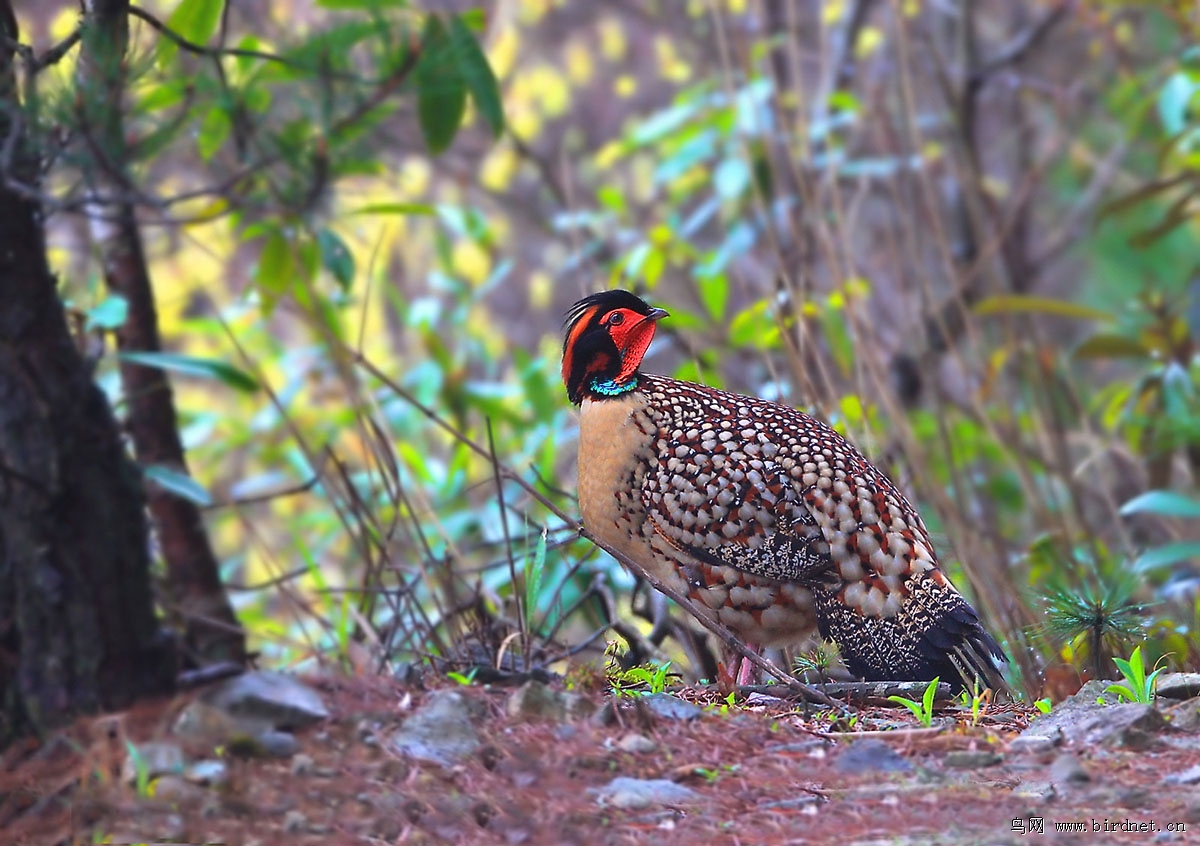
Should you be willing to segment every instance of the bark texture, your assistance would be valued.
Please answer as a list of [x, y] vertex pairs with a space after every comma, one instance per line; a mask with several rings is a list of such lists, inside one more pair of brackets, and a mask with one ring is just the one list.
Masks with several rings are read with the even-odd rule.
[[46, 729], [79, 712], [120, 707], [139, 697], [170, 691], [176, 672], [173, 644], [160, 628], [152, 599], [145, 505], [137, 471], [127, 457], [116, 421], [104, 395], [93, 383], [91, 368], [73, 342], [46, 258], [42, 214], [37, 198], [37, 159], [22, 130], [12, 47], [19, 33], [9, 0], [0, 0], [0, 133], [8, 155], [0, 175], [0, 747], [17, 732]]
[[[126, 298], [129, 315], [116, 337], [122, 351], [156, 352], [161, 350], [155, 301], [126, 165], [129, 159], [122, 118], [126, 47], [128, 42], [128, 0], [87, 0], [78, 74], [79, 110], [93, 160], [86, 174], [94, 202], [90, 210], [91, 231], [102, 260], [104, 277], [109, 290]], [[167, 570], [168, 609], [184, 632], [185, 649], [190, 664], [245, 660], [245, 640], [220, 579], [218, 565], [198, 506], [152, 483], [147, 490], [148, 503]], [[143, 466], [162, 465], [180, 473], [188, 473], [170, 383], [164, 370], [124, 361], [120, 366], [123, 390], [128, 404], [127, 425], [138, 462]]]

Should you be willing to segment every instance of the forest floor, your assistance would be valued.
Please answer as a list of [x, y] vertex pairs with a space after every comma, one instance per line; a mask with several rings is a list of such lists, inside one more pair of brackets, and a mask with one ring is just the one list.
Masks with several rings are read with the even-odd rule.
[[330, 717], [296, 733], [297, 748], [273, 757], [228, 745], [184, 752], [221, 758], [212, 784], [201, 786], [196, 779], [120, 777], [130, 745], [165, 738], [189, 697], [145, 704], [120, 716], [82, 720], [59, 737], [7, 750], [0, 759], [0, 844], [122, 843], [327, 844], [454, 843], [548, 844], [799, 843], [877, 844], [1196, 842], [1200, 815], [1200, 730], [1164, 724], [1097, 742], [1013, 742], [1036, 714], [1016, 706], [986, 708], [977, 718], [960, 705], [941, 708], [932, 728], [922, 728], [908, 711], [889, 703], [860, 705], [849, 718], [760, 696], [732, 707], [707, 690], [682, 689], [676, 698], [562, 690], [561, 682], [518, 694], [513, 687], [464, 686], [445, 679], [433, 690], [383, 679], [327, 676], [307, 680], [324, 701]]

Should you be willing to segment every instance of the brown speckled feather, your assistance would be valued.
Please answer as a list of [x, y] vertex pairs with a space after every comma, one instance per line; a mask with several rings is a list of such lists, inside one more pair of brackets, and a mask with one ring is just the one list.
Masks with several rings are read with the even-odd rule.
[[[837, 641], [851, 671], [868, 679], [924, 679], [979, 675], [994, 688], [1003, 684], [996, 667], [1003, 654], [968, 604], [939, 569], [923, 520], [892, 482], [828, 425], [790, 407], [638, 371], [622, 384], [592, 380], [599, 389], [581, 403], [580, 499], [587, 528], [695, 600], [750, 643], [761, 645], [806, 644], [820, 633]], [[606, 320], [600, 309], [580, 315], [572, 326], [573, 337], [583, 337], [579, 319]]]

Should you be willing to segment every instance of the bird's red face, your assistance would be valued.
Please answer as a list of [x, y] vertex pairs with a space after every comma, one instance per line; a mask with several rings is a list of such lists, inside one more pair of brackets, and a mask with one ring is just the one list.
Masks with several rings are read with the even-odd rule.
[[618, 395], [636, 387], [636, 374], [653, 338], [658, 320], [668, 315], [663, 309], [651, 307], [635, 296], [624, 291], [609, 291], [594, 295], [578, 302], [568, 314], [568, 328], [563, 350], [562, 373], [570, 400], [578, 405], [584, 397], [596, 399]]

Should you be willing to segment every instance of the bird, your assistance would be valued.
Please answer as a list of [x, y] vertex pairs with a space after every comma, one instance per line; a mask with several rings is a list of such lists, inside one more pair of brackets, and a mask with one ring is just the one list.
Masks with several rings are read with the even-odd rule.
[[[922, 518], [895, 484], [828, 424], [789, 406], [640, 370], [660, 320], [670, 315], [627, 290], [600, 291], [580, 300], [567, 312], [561, 371], [569, 402], [579, 407], [578, 494], [584, 530], [686, 597], [704, 614], [719, 621], [755, 650], [833, 640], [850, 674], [867, 681], [946, 681], [956, 688], [1005, 691], [1003, 650], [941, 568]], [[747, 679], [744, 662], [737, 682]]]

